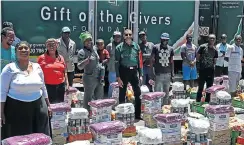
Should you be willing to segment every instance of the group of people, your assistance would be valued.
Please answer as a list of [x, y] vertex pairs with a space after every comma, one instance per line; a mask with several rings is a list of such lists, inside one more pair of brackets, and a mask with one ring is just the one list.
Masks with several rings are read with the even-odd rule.
[[[73, 59], [76, 49], [76, 43], [70, 39], [71, 31], [68, 27], [63, 27], [61, 31], [61, 36], [59, 39], [51, 38], [47, 40], [45, 44], [47, 49], [45, 53], [39, 56], [36, 63], [30, 61], [30, 46], [28, 42], [19, 40], [15, 35], [12, 22], [4, 22], [1, 32], [1, 117], [2, 133], [1, 139], [13, 136], [35, 133], [44, 133], [50, 136], [50, 119], [52, 112], [49, 104], [63, 102], [65, 93], [73, 83], [75, 67]], [[173, 80], [174, 76], [174, 49], [168, 44], [170, 37], [168, 33], [164, 33], [159, 37], [160, 42], [155, 45], [147, 40], [147, 34], [143, 31], [139, 32], [140, 45], [133, 41], [131, 29], [127, 29], [122, 33], [116, 30], [113, 34], [113, 41], [105, 47], [104, 39], [98, 39], [93, 46], [93, 36], [88, 32], [81, 33], [79, 37], [83, 46], [79, 51], [77, 56], [78, 58], [77, 68], [84, 71], [82, 78], [84, 89], [84, 94], [83, 107], [89, 110], [88, 101], [104, 98], [104, 82], [105, 70], [107, 67], [109, 84], [117, 82], [119, 86], [119, 103], [126, 103], [125, 99], [128, 83], [130, 83], [133, 89], [135, 98], [135, 119], [141, 119], [141, 103], [140, 96], [141, 94], [140, 85], [147, 85], [150, 91], [165, 92], [166, 94], [163, 100], [163, 105], [169, 104], [169, 94], [170, 84]], [[201, 45], [198, 49], [192, 42], [192, 35], [188, 34], [186, 37], [187, 42], [181, 46], [181, 55], [183, 60], [182, 67], [184, 84], [190, 84], [190, 88], [194, 86], [194, 82], [198, 77], [198, 87], [197, 102], [201, 100], [203, 88], [206, 82], [208, 88], [213, 85], [214, 76], [229, 75], [230, 85], [230, 92], [234, 93], [238, 82], [241, 76], [241, 64], [243, 56], [243, 52], [240, 46], [242, 39], [239, 35], [235, 37], [235, 44], [231, 45], [226, 43], [226, 35], [221, 36], [222, 42], [215, 47], [216, 38], [214, 34], [209, 35], [209, 43]], [[110, 85], [109, 90], [108, 97], [112, 97], [112, 89]], [[200, 65], [198, 76], [196, 64], [198, 60]], [[208, 103], [210, 98], [209, 93], [205, 99]]]

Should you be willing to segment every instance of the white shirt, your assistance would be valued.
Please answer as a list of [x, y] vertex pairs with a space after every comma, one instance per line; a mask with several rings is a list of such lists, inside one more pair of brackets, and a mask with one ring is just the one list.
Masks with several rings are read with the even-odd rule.
[[228, 57], [229, 58], [228, 71], [232, 71], [241, 73], [242, 71], [242, 66], [241, 61], [243, 57], [243, 51], [241, 47], [237, 46], [234, 44], [228, 49], [227, 50], [226, 57]]
[[[220, 43], [216, 45], [216, 48], [218, 52], [218, 57], [216, 61], [216, 66], [227, 67], [228, 67], [228, 63], [225, 59], [224, 61], [224, 57], [222, 57], [223, 55], [220, 51], [220, 46], [223, 44], [221, 43]], [[226, 44], [226, 47], [227, 51], [229, 47], [230, 49], [231, 45], [227, 44]]]
[[48, 97], [47, 92], [44, 81], [44, 76], [41, 68], [39, 64], [37, 63], [32, 63], [31, 61], [33, 69], [29, 74], [27, 74], [23, 71], [20, 70], [16, 63], [11, 63], [5, 66], [2, 71], [1, 76], [1, 89], [0, 98], [1, 102], [5, 102], [7, 97], [8, 96], [16, 100], [27, 102], [31, 102], [36, 100], [40, 98], [42, 96], [46, 98]]

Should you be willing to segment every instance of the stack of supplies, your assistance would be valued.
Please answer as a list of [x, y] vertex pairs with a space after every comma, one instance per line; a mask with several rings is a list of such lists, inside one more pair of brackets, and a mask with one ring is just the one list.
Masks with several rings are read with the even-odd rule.
[[219, 105], [231, 105], [232, 102], [231, 97], [231, 96], [228, 92], [224, 91], [219, 91], [216, 93], [217, 101], [216, 103]]
[[221, 85], [221, 84], [223, 81], [223, 77], [215, 77], [214, 80], [214, 85]]
[[157, 126], [157, 124], [153, 117], [155, 114], [160, 113], [162, 112], [161, 108], [162, 102], [162, 100], [165, 95], [165, 93], [163, 92], [153, 92], [149, 93], [145, 93], [143, 96], [142, 94], [142, 105], [143, 119], [145, 123], [145, 126], [151, 128], [156, 128]]
[[208, 141], [208, 131], [210, 126], [209, 122], [207, 118], [198, 119], [194, 118], [188, 118], [189, 123], [188, 127], [189, 125], [189, 130], [187, 134], [187, 141], [190, 143], [207, 143]]
[[179, 113], [183, 115], [184, 115], [185, 119], [188, 115], [188, 111], [191, 111], [189, 110], [190, 106], [189, 101], [191, 100], [187, 99], [174, 99], [172, 100], [171, 101], [171, 113]]
[[110, 85], [112, 88], [112, 99], [114, 99], [118, 102], [114, 105], [118, 105], [119, 101], [119, 87], [118, 82], [113, 82], [115, 83], [111, 83]]
[[59, 103], [55, 104], [51, 104], [50, 106], [52, 110], [53, 114], [51, 120], [52, 136], [53, 144], [65, 144], [68, 135], [67, 128], [67, 123], [66, 121], [67, 113], [71, 111], [71, 108], [69, 104], [67, 103]]
[[94, 139], [94, 145], [112, 145], [110, 144], [117, 145], [121, 145], [122, 143], [122, 132], [126, 127], [126, 126], [123, 122], [119, 121], [112, 121], [108, 122], [97, 123], [90, 125], [90, 129], [93, 135]]
[[35, 133], [33, 134], [20, 136], [16, 136], [12, 137], [2, 140], [2, 145], [52, 145], [52, 141], [50, 137], [44, 134], [39, 133]]
[[210, 93], [211, 94], [210, 99], [210, 104], [217, 105], [218, 104], [217, 101], [216, 93], [219, 91], [223, 90], [226, 88], [222, 85], [217, 85], [210, 87], [206, 89], [206, 93]]
[[137, 138], [139, 142], [138, 141], [137, 145], [154, 144], [154, 145], [158, 144], [162, 144], [163, 143], [162, 134], [161, 130], [158, 128], [153, 129], [147, 128], [143, 128], [145, 129], [140, 129], [138, 132]]
[[135, 114], [134, 115], [135, 111], [134, 106], [132, 103], [124, 103], [126, 104], [121, 104], [115, 107], [116, 111], [116, 120], [118, 120], [126, 124], [127, 126], [127, 127], [123, 132], [123, 136], [128, 137], [137, 135], [136, 134], [136, 127], [134, 126]]
[[226, 105], [210, 105], [205, 108], [205, 111], [210, 123], [209, 137], [212, 141], [212, 144], [221, 145], [225, 145], [230, 144], [231, 141], [229, 123], [230, 117], [230, 113], [234, 110], [232, 106]]
[[91, 140], [92, 138], [92, 136], [88, 129], [89, 125], [88, 111], [86, 109], [82, 108], [72, 108], [70, 113], [68, 113], [68, 134], [69, 134], [68, 138], [68, 142], [71, 142], [79, 140]]
[[173, 97], [172, 95], [171, 99], [186, 99], [186, 91], [184, 89], [184, 84], [181, 82], [174, 82], [172, 85], [172, 89]]
[[182, 115], [178, 113], [172, 113], [168, 114], [156, 114], [154, 117], [157, 122], [158, 128], [160, 128], [162, 133], [162, 137], [164, 144], [168, 144], [172, 143], [176, 144], [181, 142], [181, 127]]
[[91, 106], [92, 122], [93, 123], [104, 122], [111, 121], [112, 106], [116, 104], [116, 100], [114, 99], [99, 99], [101, 100], [97, 100], [89, 102], [90, 107]]
[[69, 104], [70, 106], [73, 102], [71, 101], [76, 100], [77, 96], [78, 89], [77, 89], [73, 87], [69, 87], [69, 90], [65, 92], [64, 102]]

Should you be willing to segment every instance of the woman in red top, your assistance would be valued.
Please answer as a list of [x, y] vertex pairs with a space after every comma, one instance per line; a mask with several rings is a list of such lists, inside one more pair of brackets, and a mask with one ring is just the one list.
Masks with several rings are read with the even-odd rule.
[[[44, 78], [48, 94], [50, 102], [51, 103], [55, 103], [64, 102], [65, 86], [69, 86], [68, 80], [67, 78], [66, 67], [65, 62], [63, 56], [59, 55], [57, 50], [58, 44], [56, 40], [57, 39], [51, 38], [46, 41], [46, 45], [47, 51], [42, 55], [38, 57], [38, 62], [42, 69], [44, 73]], [[66, 84], [65, 82], [66, 80]]]

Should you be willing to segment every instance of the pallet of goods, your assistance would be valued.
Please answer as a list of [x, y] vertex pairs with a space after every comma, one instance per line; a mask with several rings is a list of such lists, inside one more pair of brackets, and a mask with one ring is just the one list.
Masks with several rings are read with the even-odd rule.
[[224, 91], [225, 90], [225, 86], [221, 85], [217, 85], [210, 87], [206, 89], [206, 93], [210, 93], [210, 103], [208, 104], [215, 105], [219, 104], [217, 100], [216, 92], [217, 93], [219, 91]]
[[65, 144], [68, 136], [66, 117], [67, 117], [67, 113], [71, 111], [71, 108], [69, 104], [67, 103], [58, 103], [54, 104], [51, 104], [50, 106], [52, 110], [53, 114], [52, 115], [51, 121], [52, 135], [52, 140], [54, 145], [57, 144], [57, 145], [61, 144]]

